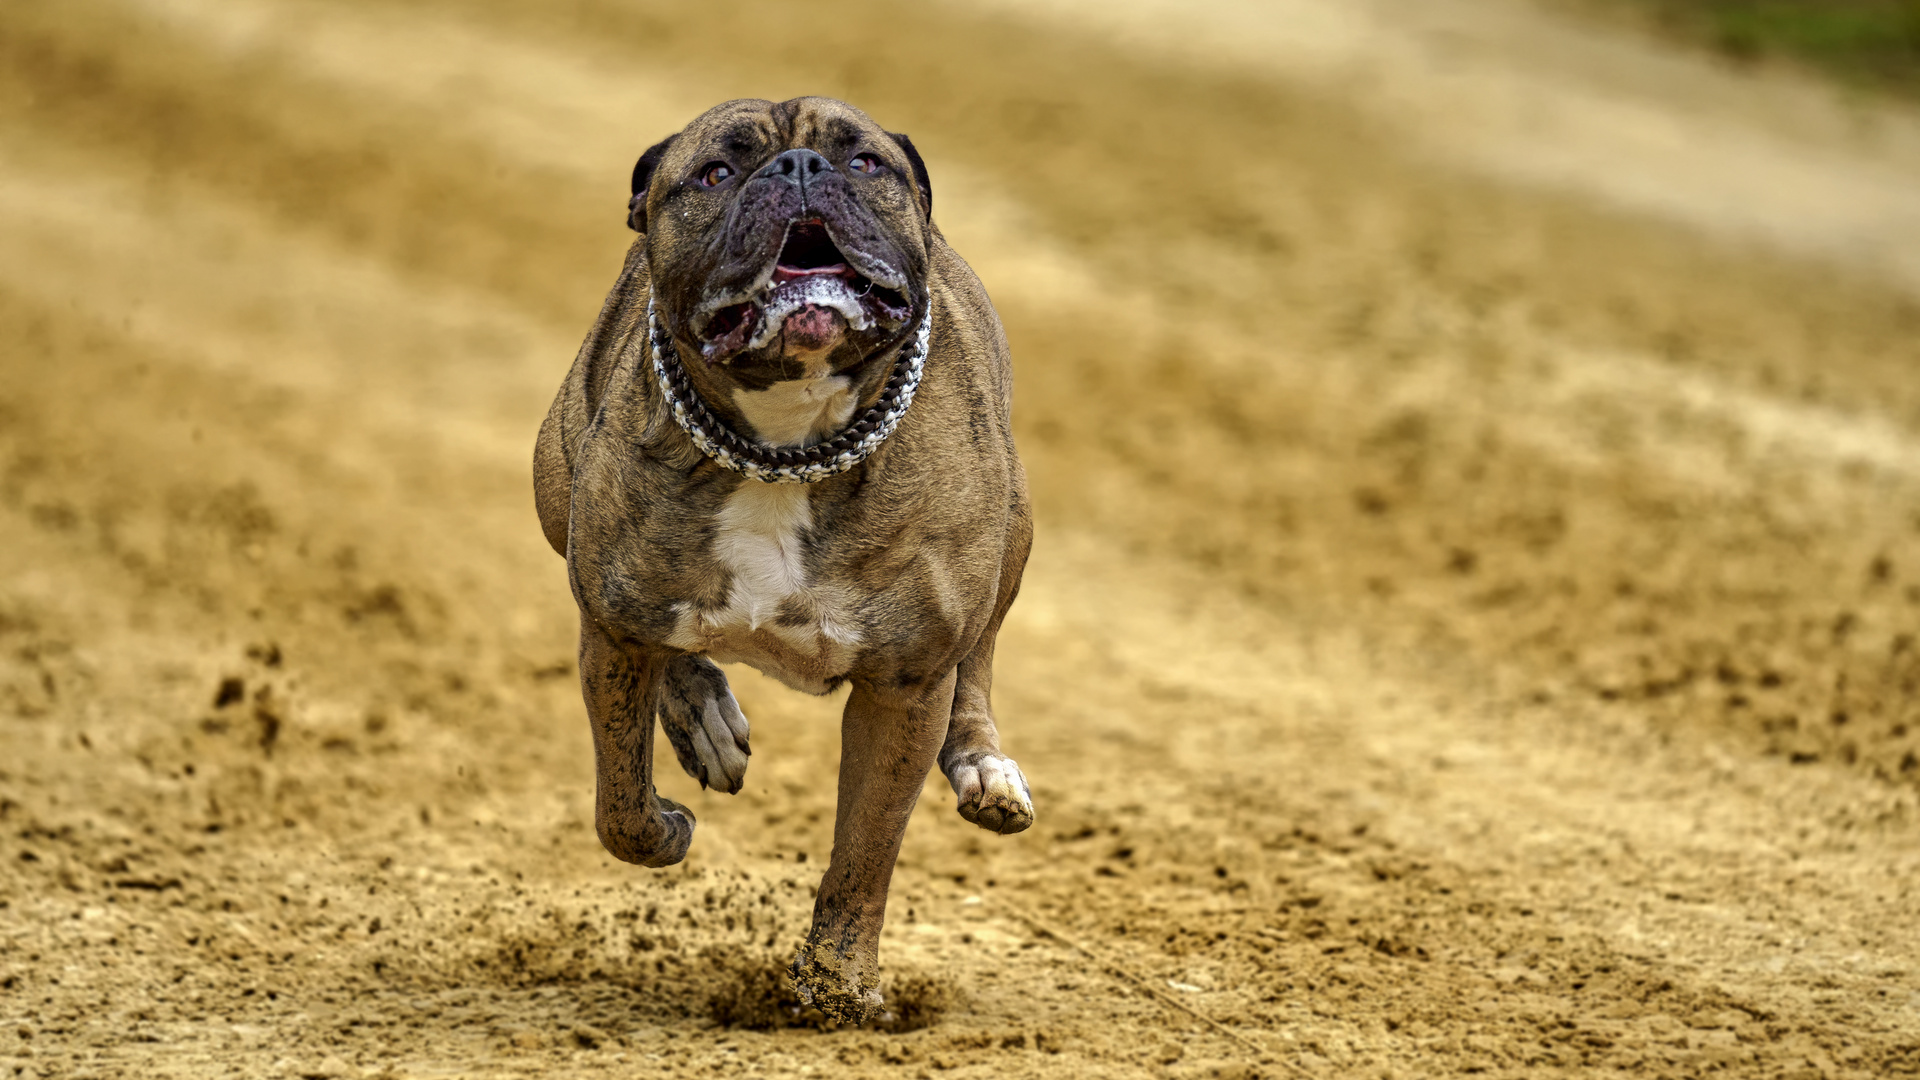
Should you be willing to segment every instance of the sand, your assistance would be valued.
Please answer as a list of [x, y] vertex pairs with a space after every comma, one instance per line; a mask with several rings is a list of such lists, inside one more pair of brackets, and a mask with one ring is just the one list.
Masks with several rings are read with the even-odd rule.
[[[0, 13], [0, 1060], [15, 1077], [1025, 1076], [1894, 1076], [1920, 1074], [1920, 399], [1913, 115], [1768, 72], [1735, 72], [1523, 8], [1306, 2], [1188, 17], [1163, 5], [665, 4], [33, 0]], [[1040, 518], [1034, 557], [998, 652], [1002, 736], [1034, 786], [1037, 826], [1002, 838], [965, 824], [935, 777], [908, 830], [882, 951], [893, 1015], [868, 1030], [827, 1030], [793, 1005], [773, 973], [799, 942], [829, 845], [839, 705], [732, 670], [756, 748], [741, 795], [707, 793], [663, 760], [662, 789], [700, 817], [689, 860], [664, 872], [619, 865], [598, 848], [566, 575], [534, 521], [528, 466], [536, 426], [620, 263], [627, 175], [638, 151], [727, 96], [841, 95], [916, 141], [934, 177], [936, 220], [994, 294], [1017, 358], [1016, 427]]]

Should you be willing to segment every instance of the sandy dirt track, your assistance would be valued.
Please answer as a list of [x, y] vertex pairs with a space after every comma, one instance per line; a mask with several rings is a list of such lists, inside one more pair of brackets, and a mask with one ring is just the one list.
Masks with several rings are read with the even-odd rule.
[[[0, 1060], [8, 1076], [1593, 1076], [1885, 1077], [1920, 1074], [1920, 321], [1914, 117], [1772, 77], [1739, 76], [1498, 6], [1280, 3], [1299, 35], [1226, 3], [1201, 20], [1146, 0], [1118, 7], [740, 3], [712, 16], [650, 1], [20, 0], [0, 12]], [[638, 151], [720, 98], [841, 95], [917, 141], [934, 176], [936, 219], [993, 292], [1016, 353], [1017, 424], [1041, 531], [997, 661], [1002, 734], [1033, 782], [1039, 824], [1008, 839], [966, 825], [936, 777], [907, 836], [882, 953], [896, 1015], [877, 1029], [823, 1031], [782, 1007], [773, 972], [800, 939], [830, 836], [839, 706], [734, 671], [756, 749], [740, 796], [707, 794], [663, 761], [662, 789], [700, 817], [688, 862], [661, 873], [616, 864], [598, 848], [566, 575], [534, 522], [527, 468], [536, 426], [621, 260], [626, 176]], [[1704, 170], [1697, 131], [1730, 149]]]

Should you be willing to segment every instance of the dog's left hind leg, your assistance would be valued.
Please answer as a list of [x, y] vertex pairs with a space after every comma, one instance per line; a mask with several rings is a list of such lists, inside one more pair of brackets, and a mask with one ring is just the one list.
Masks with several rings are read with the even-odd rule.
[[957, 810], [963, 818], [998, 834], [1018, 833], [1033, 825], [1034, 809], [1028, 784], [1017, 764], [1002, 753], [990, 701], [993, 657], [998, 632], [1018, 590], [1030, 544], [1030, 525], [1022, 498], [1005, 563], [999, 597], [991, 621], [971, 653], [959, 664], [952, 713], [938, 763], [957, 796]]
[[994, 640], [990, 631], [960, 666], [953, 711], [938, 762], [958, 798], [957, 809], [963, 818], [991, 831], [1005, 835], [1022, 831], [1033, 824], [1034, 811], [1028, 783], [1016, 763], [1001, 752], [996, 725], [988, 703]]

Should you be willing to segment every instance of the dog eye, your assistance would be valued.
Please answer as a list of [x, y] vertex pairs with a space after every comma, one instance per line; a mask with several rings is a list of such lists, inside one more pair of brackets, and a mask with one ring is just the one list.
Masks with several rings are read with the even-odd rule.
[[712, 162], [705, 167], [700, 178], [702, 184], [707, 187], [713, 187], [723, 182], [734, 174], [734, 170], [728, 165], [722, 162]]
[[880, 161], [871, 154], [858, 154], [849, 163], [849, 167], [858, 172], [865, 174], [877, 173], [882, 167]]

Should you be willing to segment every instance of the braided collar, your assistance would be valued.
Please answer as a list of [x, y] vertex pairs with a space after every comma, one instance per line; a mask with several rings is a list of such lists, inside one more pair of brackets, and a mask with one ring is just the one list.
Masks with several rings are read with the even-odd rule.
[[922, 374], [930, 339], [930, 313], [923, 313], [912, 338], [902, 348], [877, 402], [831, 439], [803, 448], [774, 448], [746, 439], [715, 415], [691, 384], [669, 333], [658, 324], [650, 298], [647, 315], [648, 335], [654, 374], [674, 419], [702, 453], [726, 469], [766, 483], [813, 483], [847, 471], [865, 460], [889, 437], [910, 406]]

